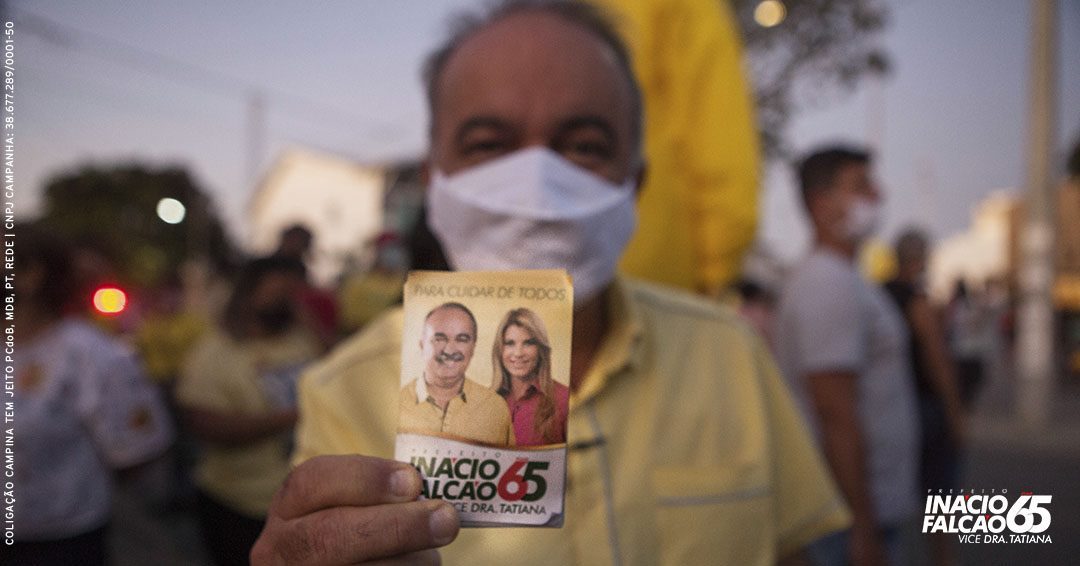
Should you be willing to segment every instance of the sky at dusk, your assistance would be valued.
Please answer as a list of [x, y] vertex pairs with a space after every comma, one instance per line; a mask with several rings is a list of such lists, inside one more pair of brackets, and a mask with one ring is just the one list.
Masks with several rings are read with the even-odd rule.
[[[90, 163], [136, 162], [185, 165], [217, 202], [235, 235], [244, 234], [243, 215], [254, 182], [249, 167], [248, 114], [255, 99], [264, 109], [266, 136], [259, 153], [261, 169], [287, 147], [310, 147], [369, 164], [416, 156], [424, 152], [427, 121], [418, 70], [423, 57], [443, 38], [447, 16], [474, 0], [375, 0], [312, 2], [207, 1], [165, 2], [8, 1], [16, 25], [18, 210], [32, 217], [40, 206], [40, 190], [51, 176]], [[794, 149], [804, 151], [823, 141], [848, 140], [870, 144], [877, 151], [877, 173], [887, 193], [886, 236], [905, 224], [919, 223], [941, 238], [965, 228], [973, 205], [996, 189], [1018, 190], [1024, 180], [1030, 6], [1021, 0], [895, 0], [888, 3], [891, 21], [880, 39], [892, 59], [892, 73], [884, 79], [865, 82], [857, 91], [802, 110], [788, 133]], [[782, 259], [795, 258], [806, 244], [807, 228], [797, 205], [790, 167], [775, 163], [765, 167], [762, 238]], [[1061, 153], [1080, 136], [1080, 57], [1066, 55], [1080, 53], [1080, 1], [1059, 0], [1058, 139]]]

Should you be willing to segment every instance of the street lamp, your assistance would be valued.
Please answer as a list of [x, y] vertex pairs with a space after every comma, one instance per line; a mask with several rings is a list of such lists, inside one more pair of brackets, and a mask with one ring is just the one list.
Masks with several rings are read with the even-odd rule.
[[156, 211], [159, 218], [163, 221], [169, 224], [177, 224], [184, 220], [186, 212], [185, 206], [178, 200], [171, 198], [162, 198], [157, 205]]
[[754, 11], [754, 18], [757, 23], [763, 27], [770, 28], [780, 24], [786, 18], [786, 9], [783, 3], [778, 0], [764, 0], [759, 2]]

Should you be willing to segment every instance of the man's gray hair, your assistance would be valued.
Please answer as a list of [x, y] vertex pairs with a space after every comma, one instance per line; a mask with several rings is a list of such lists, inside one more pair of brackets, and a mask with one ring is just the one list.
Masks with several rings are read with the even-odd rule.
[[480, 31], [499, 21], [516, 14], [534, 12], [554, 15], [581, 27], [599, 39], [613, 52], [617, 64], [625, 76], [631, 96], [632, 127], [631, 133], [635, 147], [641, 148], [643, 112], [642, 95], [633, 70], [630, 53], [617, 31], [612, 17], [605, 11], [593, 5], [573, 0], [502, 0], [492, 4], [483, 12], [462, 14], [453, 21], [449, 39], [428, 57], [423, 72], [423, 77], [433, 128], [439, 79], [451, 57], [463, 43]]

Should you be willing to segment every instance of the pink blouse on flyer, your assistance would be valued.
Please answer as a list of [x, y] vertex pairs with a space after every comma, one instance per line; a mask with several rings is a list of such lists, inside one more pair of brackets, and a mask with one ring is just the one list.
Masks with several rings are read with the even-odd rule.
[[542, 398], [535, 386], [531, 387], [523, 398], [519, 400], [510, 395], [506, 398], [508, 403], [513, 423], [517, 446], [536, 446], [563, 443], [566, 441], [566, 428], [569, 399], [569, 388], [557, 382], [553, 382], [553, 394], [556, 407], [555, 419], [556, 427], [556, 442], [546, 441], [535, 428], [534, 423], [535, 414]]

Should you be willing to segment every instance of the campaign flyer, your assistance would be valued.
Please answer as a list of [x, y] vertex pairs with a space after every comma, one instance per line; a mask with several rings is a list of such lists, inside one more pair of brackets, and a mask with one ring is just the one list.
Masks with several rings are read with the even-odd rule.
[[494, 272], [411, 272], [405, 286], [399, 417], [395, 458], [413, 465], [422, 473], [424, 497], [444, 499], [456, 506], [464, 526], [480, 527], [513, 526], [559, 527], [563, 525], [566, 469], [566, 445], [573, 304], [573, 291], [569, 276], [562, 269]]

